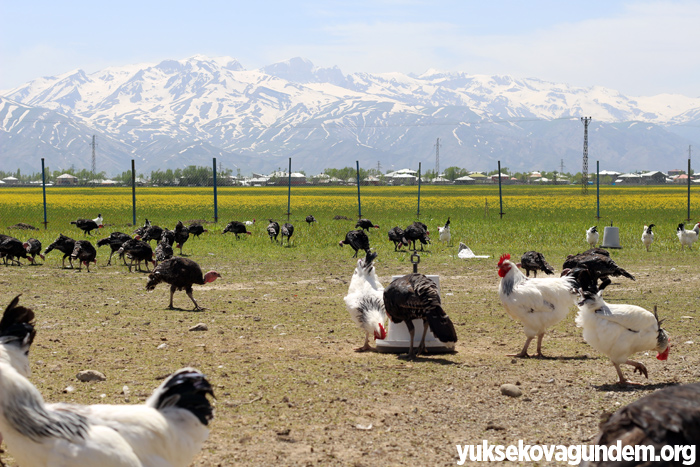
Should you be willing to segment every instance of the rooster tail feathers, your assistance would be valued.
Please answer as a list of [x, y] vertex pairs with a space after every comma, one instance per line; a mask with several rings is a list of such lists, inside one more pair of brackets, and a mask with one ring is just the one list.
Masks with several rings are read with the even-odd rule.
[[457, 334], [453, 323], [441, 307], [437, 306], [430, 312], [426, 316], [430, 330], [432, 331], [436, 338], [443, 342], [457, 342]]
[[176, 407], [187, 410], [197, 417], [203, 425], [207, 425], [213, 417], [213, 408], [207, 394], [215, 398], [212, 386], [202, 373], [192, 368], [183, 368], [170, 375], [154, 392], [146, 402], [148, 406], [161, 410], [172, 407]]

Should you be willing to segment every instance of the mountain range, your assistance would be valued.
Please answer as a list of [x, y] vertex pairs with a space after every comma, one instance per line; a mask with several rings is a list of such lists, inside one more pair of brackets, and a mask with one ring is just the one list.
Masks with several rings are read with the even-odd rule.
[[39, 78], [10, 90], [0, 90], [0, 171], [40, 172], [42, 157], [50, 169], [91, 169], [91, 137], [96, 134], [96, 169], [110, 175], [128, 171], [134, 158], [138, 174], [193, 165], [211, 166], [213, 156], [221, 167], [245, 174], [285, 169], [292, 158], [292, 170], [314, 175], [325, 169], [359, 165], [384, 171], [406, 167], [434, 171], [438, 154], [440, 169], [456, 166], [472, 170], [494, 170], [499, 162], [512, 171], [559, 170], [575, 173], [582, 169], [584, 130], [580, 117], [591, 117], [588, 137], [589, 171], [593, 171], [598, 160], [602, 169], [625, 171], [686, 169], [690, 145], [700, 144], [700, 98], [669, 94], [646, 97], [630, 97], [602, 87], [583, 88], [537, 80], [430, 70], [418, 76], [395, 73], [373, 74], [365, 73], [343, 74], [339, 68], [317, 68], [307, 59], [297, 58], [248, 71], [234, 58], [196, 56], [185, 59], [107, 68], [90, 74], [77, 70], [57, 76]]

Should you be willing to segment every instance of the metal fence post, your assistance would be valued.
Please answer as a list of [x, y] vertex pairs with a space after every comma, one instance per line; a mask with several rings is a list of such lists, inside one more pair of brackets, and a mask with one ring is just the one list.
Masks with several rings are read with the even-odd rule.
[[421, 185], [421, 162], [419, 162], [418, 175], [418, 189], [417, 210], [417, 216], [419, 220], [420, 218], [420, 205]]
[[360, 182], [359, 161], [356, 161], [356, 176], [357, 182], [358, 202], [358, 219], [362, 218], [361, 209], [360, 187]]
[[136, 184], [135, 167], [135, 163], [134, 159], [131, 160], [132, 182], [132, 210], [133, 226], [136, 227]]
[[290, 219], [291, 193], [291, 170], [292, 160], [290, 156], [289, 160], [288, 179], [288, 202], [287, 217], [287, 221], [288, 223]]
[[214, 220], [216, 224], [218, 221], [218, 214], [217, 191], [217, 168], [216, 159], [214, 156], [213, 161], [213, 189], [214, 211]]
[[46, 193], [45, 170], [45, 159], [41, 157], [42, 177], [43, 202], [44, 223], [45, 229], [46, 231], [48, 223], [47, 218], [47, 212]]

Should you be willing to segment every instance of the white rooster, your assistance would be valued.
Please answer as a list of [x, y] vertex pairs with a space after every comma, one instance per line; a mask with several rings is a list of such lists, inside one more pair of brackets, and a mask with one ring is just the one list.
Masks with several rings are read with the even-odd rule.
[[365, 331], [365, 341], [363, 346], [355, 350], [359, 352], [376, 350], [369, 343], [370, 335], [374, 335], [374, 339], [383, 339], [387, 336], [384, 325], [387, 320], [383, 297], [384, 288], [380, 282], [375, 270], [373, 261], [378, 254], [368, 251], [364, 259], [359, 259], [349, 286], [348, 294], [344, 298], [345, 304], [352, 318], [359, 327]]
[[518, 357], [528, 357], [528, 348], [534, 337], [538, 338], [536, 356], [542, 357], [541, 345], [546, 329], [558, 323], [566, 317], [571, 307], [576, 304], [577, 292], [577, 283], [574, 277], [567, 275], [557, 278], [527, 278], [510, 259], [510, 255], [506, 254], [500, 257], [498, 265], [498, 274], [501, 279], [499, 286], [499, 297], [509, 315], [514, 319], [522, 323], [527, 338], [523, 348], [518, 354], [508, 355]]
[[450, 219], [448, 216], [448, 218], [444, 226], [445, 227], [438, 227], [439, 235], [439, 241], [445, 243], [449, 245], [451, 240], [450, 223]]
[[697, 241], [700, 234], [700, 223], [696, 223], [692, 230], [685, 230], [685, 223], [680, 223], [677, 228], [677, 235], [681, 244], [683, 250], [686, 245], [690, 249], [692, 249], [693, 242]]
[[578, 304], [579, 310], [576, 320], [577, 326], [583, 328], [583, 336], [585, 341], [595, 349], [608, 356], [611, 360], [617, 372], [619, 379], [618, 384], [623, 386], [630, 383], [624, 376], [620, 367], [622, 363], [633, 366], [635, 371], [648, 378], [648, 371], [642, 363], [628, 359], [633, 354], [641, 351], [654, 350], [658, 352], [657, 359], [666, 360], [670, 351], [669, 339], [666, 333], [661, 327], [655, 310], [653, 314], [641, 307], [627, 304], [607, 304], [600, 295], [586, 291], [580, 291], [581, 300]]
[[586, 241], [591, 247], [592, 249], [598, 243], [599, 239], [599, 233], [597, 230], [597, 226], [593, 226], [587, 230], [586, 233]]
[[642, 236], [641, 238], [642, 242], [646, 248], [646, 251], [649, 252], [652, 244], [654, 240], [654, 234], [652, 228], [656, 226], [653, 223], [648, 226], [644, 225]]
[[69, 467], [96, 466], [107, 467], [188, 466], [201, 448], [209, 433], [207, 426], [213, 415], [213, 409], [206, 395], [213, 394], [212, 387], [202, 374], [192, 368], [184, 368], [169, 376], [143, 405], [100, 405], [46, 404], [39, 392], [26, 377], [29, 373], [28, 350], [35, 333], [32, 323], [34, 315], [31, 310], [17, 306], [18, 296], [9, 306], [0, 322], [0, 392], [2, 399], [0, 406], [0, 427], [9, 451], [20, 465]]

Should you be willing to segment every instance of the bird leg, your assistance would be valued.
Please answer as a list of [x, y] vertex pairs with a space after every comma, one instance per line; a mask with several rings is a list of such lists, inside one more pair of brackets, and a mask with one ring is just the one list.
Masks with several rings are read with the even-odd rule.
[[173, 297], [176, 287], [173, 285], [172, 284], [170, 291], [170, 296], [169, 309], [173, 309]]
[[114, 252], [113, 250], [110, 254], [107, 265], [111, 265], [111, 259]]
[[369, 333], [366, 333], [366, 338], [363, 346], [355, 349], [356, 352], [375, 351], [376, 349], [369, 344]]
[[413, 345], [415, 329], [411, 319], [409, 319], [405, 321], [409, 332], [410, 337], [409, 342], [409, 348], [408, 359], [413, 359], [415, 356]]
[[201, 308], [193, 297], [192, 291], [191, 289], [186, 291], [187, 294], [195, 306], [194, 311], [204, 311], [204, 308]]
[[531, 342], [534, 338], [534, 336], [532, 337], [528, 337], [521, 351], [517, 354], [507, 354], [506, 356], [514, 357], [519, 358], [528, 358], [529, 356], [527, 352], [529, 346]]
[[423, 321], [423, 331], [421, 340], [417, 353], [417, 355], [421, 355], [421, 354], [425, 353], [426, 348], [425, 347], [425, 337], [429, 326], [426, 318]]
[[537, 352], [535, 356], [540, 358], [544, 357], [541, 350], [541, 346], [544, 335], [544, 332], [542, 332], [542, 333], [538, 335], [537, 346]]
[[636, 373], [637, 371], [642, 375], [644, 375], [648, 380], [648, 372], [646, 368], [642, 363], [630, 360], [627, 360], [625, 363], [634, 367], [634, 369], [633, 373]]

